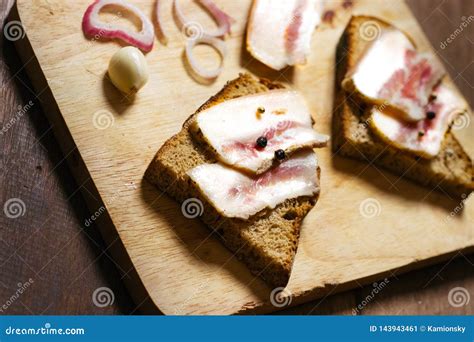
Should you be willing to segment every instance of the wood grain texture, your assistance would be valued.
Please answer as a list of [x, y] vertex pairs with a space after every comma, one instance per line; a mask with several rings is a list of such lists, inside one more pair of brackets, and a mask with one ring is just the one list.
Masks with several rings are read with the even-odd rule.
[[[339, 312], [344, 313], [350, 313], [352, 308], [357, 304], [360, 299], [360, 298], [364, 298], [364, 291], [367, 291], [367, 287], [365, 290], [361, 290], [359, 294], [358, 292], [360, 291], [354, 291], [350, 293], [345, 293], [341, 295], [331, 297], [331, 299], [326, 299], [323, 301], [318, 301], [314, 303], [304, 305], [306, 306], [304, 307], [299, 309], [301, 311], [294, 311], [298, 309], [289, 309], [293, 311], [290, 312], [297, 312], [299, 313], [308, 312], [308, 313], [312, 311], [312, 313], [318, 312], [321, 313], [327, 312], [328, 313], [335, 313]], [[453, 261], [449, 264], [452, 265], [456, 265], [462, 263], [464, 259], [464, 261], [468, 267], [471, 267], [471, 274], [472, 272], [472, 260], [470, 264], [469, 264], [467, 259], [462, 258], [458, 261]], [[97, 310], [97, 312], [105, 312], [104, 309], [95, 308], [91, 305], [88, 306], [92, 306], [92, 308], [85, 306], [87, 305], [81, 306], [80, 304], [79, 307], [82, 307], [87, 308], [83, 310]], [[84, 296], [84, 295], [83, 291], [79, 297], [78, 295], [78, 298], [82, 298], [82, 300], [87, 302], [90, 303], [90, 292], [88, 296]], [[448, 312], [445, 310], [449, 310], [449, 306], [448, 309], [444, 304], [444, 306], [440, 304], [439, 307], [440, 312]], [[401, 279], [403, 280], [400, 280], [401, 284], [410, 284], [408, 277], [404, 282], [403, 278], [402, 277]], [[399, 281], [397, 279], [397, 282], [392, 282], [391, 285], [393, 284], [393, 287], [399, 288], [398, 283], [399, 285]], [[211, 90], [207, 89], [205, 89], [205, 94], [202, 94], [203, 97], [209, 95]], [[401, 296], [395, 291], [392, 295], [394, 299], [395, 298], [397, 298]], [[72, 193], [77, 187], [76, 185], [72, 185], [70, 189], [72, 191], [68, 193], [68, 194]], [[62, 158], [60, 154], [60, 158], [52, 163], [52, 165], [56, 165], [56, 163], [60, 162]], [[40, 253], [48, 254], [47, 253], [46, 251], [42, 251], [36, 255], [41, 259], [42, 258], [38, 256], [40, 255], [44, 255]], [[394, 304], [389, 303], [388, 306], [389, 306], [389, 310], [393, 310]], [[53, 244], [50, 245], [46, 244], [49, 248], [54, 249], [56, 246]], [[90, 258], [89, 260], [82, 256], [77, 260], [85, 260], [90, 261]], [[75, 254], [79, 254], [83, 251], [77, 247], [75, 250], [79, 252]], [[198, 286], [196, 293], [198, 293], [202, 291], [201, 287]], [[391, 287], [384, 291], [384, 295], [390, 291]], [[32, 250], [28, 250], [29, 254], [34, 254], [36, 253]], [[75, 306], [73, 305], [78, 305], [77, 303], [71, 301], [70, 305]], [[72, 227], [76, 224], [77, 226], [78, 222], [74, 222], [76, 223], [69, 223]], [[64, 245], [64, 243], [63, 242], [59, 243], [59, 241], [57, 247]], [[80, 218], [84, 218], [88, 216], [87, 214], [83, 214]], [[18, 182], [13, 182], [13, 187], [15, 187], [15, 189]], [[255, 71], [255, 66], [249, 66], [249, 69], [254, 69]], [[270, 74], [271, 75], [268, 70], [260, 70], [265, 73], [266, 72]], [[167, 205], [177, 207], [171, 202]], [[32, 268], [38, 271], [39, 268], [36, 268], [34, 264]], [[413, 305], [412, 310], [416, 310], [417, 308], [418, 307], [414, 306]], [[108, 45], [110, 49], [111, 48], [115, 47], [112, 45]], [[34, 201], [32, 199], [33, 203], [38, 203], [38, 200]], [[203, 257], [210, 257], [204, 253]], [[62, 308], [68, 307], [68, 306], [63, 304]], [[392, 313], [396, 313], [395, 311], [387, 311]], [[442, 290], [437, 293], [441, 293], [445, 290]], [[7, 224], [12, 224], [9, 220]], [[443, 303], [447, 301], [445, 297]], [[407, 296], [407, 301], [410, 297], [411, 296]], [[213, 87], [218, 87], [218, 85], [214, 85]], [[32, 301], [33, 305], [35, 305], [33, 299]], [[432, 270], [436, 270], [435, 266]], [[404, 287], [400, 285], [400, 289]], [[446, 290], [445, 295], [446, 296], [447, 295], [447, 291]], [[436, 281], [431, 282], [436, 284]], [[422, 312], [423, 309], [418, 309]], [[370, 313], [377, 313], [377, 311], [373, 312]], [[64, 248], [68, 251], [70, 250], [66, 248]], [[38, 281], [35, 285], [40, 283]], [[69, 294], [69, 293], [65, 295], [66, 296], [70, 295]], [[69, 309], [64, 309], [66, 310], [70, 310], [70, 306]], [[41, 203], [41, 200], [39, 200], [39, 203]], [[392, 301], [396, 303], [396, 300]], [[21, 307], [19, 307], [19, 310], [21, 310]], [[26, 169], [24, 172], [27, 173]], [[456, 279], [455, 275], [453, 278]], [[9, 238], [10, 240], [10, 234], [9, 236], [8, 234]], [[67, 277], [69, 275], [66, 275], [66, 279]], [[368, 306], [367, 310], [370, 308]], [[90, 199], [87, 200], [90, 202]], [[28, 298], [26, 297], [21, 297], [24, 298]], [[92, 311], [87, 311], [90, 312], [94, 312]], [[107, 45], [106, 44], [103, 45], [105, 46]], [[284, 76], [288, 76], [290, 75], [286, 75]], [[79, 220], [79, 222], [81, 221], [83, 220]], [[7, 248], [4, 250], [8, 250]], [[449, 265], [446, 267], [450, 267]], [[466, 276], [469, 274], [468, 272]], [[193, 296], [197, 296], [199, 295], [195, 295]], [[10, 252], [12, 249], [11, 247]], [[132, 311], [133, 309], [129, 310]], [[261, 72], [258, 73], [261, 74]], [[409, 285], [408, 288], [410, 288]], [[472, 76], [471, 79], [472, 81]], [[59, 166], [58, 169], [60, 168]], [[11, 197], [13, 196], [8, 196]], [[17, 222], [19, 221], [14, 221]], [[70, 253], [73, 254], [75, 253]], [[460, 311], [455, 311], [458, 312]]]
[[[81, 314], [94, 313], [113, 314], [133, 311], [136, 307], [126, 292], [119, 272], [94, 226], [87, 230], [83, 223], [85, 218], [90, 215], [79, 190], [82, 185], [75, 182], [53, 135], [52, 125], [45, 118], [37, 95], [27, 77], [13, 44], [2, 35], [0, 46], [0, 73], [1, 77], [0, 118], [2, 128], [6, 128], [8, 123], [13, 122], [10, 128], [0, 135], [0, 199], [1, 203], [0, 228], [0, 305], [9, 304], [0, 314]], [[114, 306], [99, 308], [92, 303], [92, 295], [95, 289], [104, 286], [111, 288], [115, 294]], [[26, 209], [23, 217], [11, 219], [5, 216], [3, 210], [4, 203], [10, 198], [20, 198], [25, 204]], [[0, 6], [0, 16], [3, 23], [14, 1], [1, 1]], [[19, 283], [23, 284], [31, 278], [34, 282], [19, 298], [15, 299]], [[30, 100], [35, 104], [23, 115], [17, 114]]]

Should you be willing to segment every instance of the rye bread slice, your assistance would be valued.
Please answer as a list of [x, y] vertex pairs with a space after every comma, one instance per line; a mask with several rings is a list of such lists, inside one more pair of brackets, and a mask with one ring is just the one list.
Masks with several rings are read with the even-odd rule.
[[[216, 232], [226, 247], [248, 266], [251, 272], [261, 277], [275, 287], [285, 286], [288, 282], [298, 242], [302, 220], [315, 204], [318, 196], [312, 197], [302, 197], [287, 200], [272, 210], [265, 210], [246, 220], [222, 217], [204, 197], [190, 179], [186, 172], [199, 165], [206, 163], [216, 163], [217, 159], [204, 145], [194, 138], [189, 129], [194, 119], [194, 113], [184, 123], [181, 131], [166, 142], [157, 153], [145, 173], [145, 178], [167, 194], [181, 203], [190, 198], [198, 198], [203, 204], [204, 210], [200, 218], [209, 228]], [[283, 88], [283, 86], [264, 79], [258, 79], [248, 74], [240, 74], [238, 78], [227, 83], [222, 90], [200, 107], [197, 112], [224, 101], [238, 97], [267, 91], [272, 89]], [[320, 172], [318, 167], [318, 179]]]
[[370, 21], [372, 27], [389, 28], [389, 24], [377, 18], [368, 16], [353, 16], [348, 24], [338, 44], [336, 54], [336, 69], [335, 98], [333, 118], [332, 141], [333, 151], [339, 155], [353, 158], [372, 163], [429, 188], [444, 192], [456, 197], [467, 196], [474, 188], [473, 164], [471, 159], [451, 131], [447, 132], [439, 153], [434, 159], [424, 159], [398, 149], [387, 144], [372, 132], [368, 124], [369, 111], [367, 106], [358, 99], [356, 95], [345, 92], [341, 87], [341, 83], [348, 70], [353, 67], [364, 52], [370, 42], [361, 38], [361, 25]]

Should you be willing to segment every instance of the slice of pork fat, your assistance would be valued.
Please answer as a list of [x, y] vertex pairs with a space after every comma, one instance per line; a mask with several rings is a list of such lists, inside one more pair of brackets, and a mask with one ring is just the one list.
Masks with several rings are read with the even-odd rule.
[[372, 42], [354, 68], [348, 72], [342, 84], [343, 88], [350, 92], [355, 92], [367, 102], [390, 107], [401, 118], [407, 121], [416, 121], [423, 120], [426, 115], [424, 108], [428, 103], [429, 97], [433, 90], [445, 73], [443, 66], [431, 53], [419, 53], [406, 35], [402, 32], [394, 28], [381, 30], [379, 37]]
[[[287, 156], [302, 148], [327, 146], [328, 136], [315, 132], [312, 127], [312, 121], [309, 109], [304, 99], [298, 92], [287, 90], [273, 90], [263, 93], [240, 97], [223, 102], [198, 113], [194, 122], [193, 130], [201, 133], [201, 137], [214, 151], [221, 162], [252, 174], [259, 174], [264, 172], [274, 165], [276, 152], [280, 150]], [[261, 144], [262, 138], [265, 143]]]
[[373, 131], [389, 144], [395, 146], [400, 149], [410, 151], [417, 155], [427, 158], [433, 158], [438, 154], [441, 148], [441, 143], [450, 124], [458, 114], [467, 111], [467, 104], [455, 91], [445, 84], [441, 83], [435, 88], [431, 97], [432, 99], [424, 109], [427, 114], [424, 120], [416, 122], [407, 122], [394, 117], [388, 113], [378, 110], [374, 107], [371, 112], [371, 117], [369, 123]]
[[316, 26], [320, 23], [324, 5], [324, 0], [287, 0], [283, 1], [265, 0], [254, 0], [247, 28], [247, 49], [253, 57], [270, 67], [276, 70], [280, 70], [289, 65], [302, 64], [306, 64], [306, 58], [310, 52], [311, 38]]
[[311, 149], [296, 153], [292, 158], [286, 160], [276, 167], [259, 176], [251, 177], [221, 164], [204, 164], [196, 167], [188, 172], [191, 179], [197, 185], [201, 192], [218, 212], [225, 217], [246, 219], [266, 208], [274, 208], [285, 200], [302, 196], [313, 196], [319, 192], [319, 181], [317, 173], [318, 163], [316, 155]]

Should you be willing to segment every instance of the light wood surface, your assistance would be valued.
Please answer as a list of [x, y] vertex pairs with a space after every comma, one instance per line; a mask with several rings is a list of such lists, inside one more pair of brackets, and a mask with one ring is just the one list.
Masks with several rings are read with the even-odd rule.
[[[282, 74], [271, 71], [252, 59], [242, 49], [245, 22], [250, 1], [219, 1], [223, 8], [233, 14], [237, 22], [228, 43], [230, 53], [225, 62], [225, 71], [214, 84], [207, 86], [196, 84], [185, 72], [181, 58], [184, 39], [170, 18], [165, 23], [173, 36], [168, 47], [159, 45], [147, 56], [151, 71], [151, 80], [131, 105], [122, 98], [104, 77], [109, 57], [120, 47], [117, 43], [88, 42], [82, 35], [80, 23], [87, 1], [69, 3], [50, 1], [18, 1], [19, 13], [35, 55], [54, 96], [55, 102], [51, 101], [49, 90], [44, 91], [44, 106], [66, 156], [77, 156], [70, 161], [78, 179], [91, 176], [95, 184], [88, 190], [95, 196], [99, 195], [107, 208], [108, 214], [97, 206], [90, 209], [101, 213], [98, 218], [105, 239], [111, 241], [115, 229], [125, 247], [127, 254], [117, 245], [116, 257], [124, 263], [132, 262], [142, 286], [137, 286], [137, 276], [129, 282], [132, 296], [139, 297], [134, 291], [145, 290], [151, 297], [151, 309], [155, 306], [167, 314], [194, 314], [250, 312], [266, 312], [276, 309], [269, 302], [270, 288], [261, 280], [252, 276], [214, 237], [208, 238], [209, 232], [199, 222], [186, 219], [182, 216], [178, 205], [142, 180], [144, 170], [156, 151], [166, 139], [178, 131], [184, 119], [228, 80], [245, 70], [290, 84], [304, 93], [315, 114], [316, 129], [330, 134], [335, 45], [351, 12], [338, 8], [333, 24], [322, 24], [313, 37], [313, 52], [306, 66], [288, 70]], [[335, 290], [339, 291], [388, 276], [395, 270], [405, 270], [449, 257], [458, 249], [471, 249], [474, 244], [472, 221], [473, 209], [468, 200], [462, 213], [451, 219], [445, 219], [459, 203], [439, 193], [419, 187], [373, 167], [332, 156], [330, 149], [318, 152], [321, 160], [323, 193], [316, 207], [305, 220], [291, 280], [288, 288], [293, 295], [292, 305], [323, 296]], [[427, 42], [406, 6], [402, 2], [359, 1], [353, 9], [355, 13], [378, 15], [411, 33], [421, 48], [427, 48]], [[380, 209], [378, 217], [368, 218], [360, 214], [360, 203], [369, 198], [375, 199]], [[113, 114], [113, 125], [103, 130], [96, 129], [101, 123], [93, 120], [103, 109]], [[32, 62], [27, 68], [36, 88], [46, 86]], [[467, 129], [456, 132], [472, 155], [473, 145]], [[23, 43], [17, 46], [23, 59], [28, 58], [29, 46]], [[206, 14], [189, 9], [188, 14], [207, 22]], [[152, 7], [148, 1], [135, 1], [139, 6], [151, 13]], [[206, 57], [209, 50], [199, 50]], [[334, 2], [331, 6], [340, 7], [340, 3]]]

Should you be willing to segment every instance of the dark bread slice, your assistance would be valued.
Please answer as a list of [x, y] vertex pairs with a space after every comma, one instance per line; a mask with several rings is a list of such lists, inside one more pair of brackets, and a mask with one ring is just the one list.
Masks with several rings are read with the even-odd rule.
[[[182, 130], [166, 142], [157, 153], [146, 171], [145, 178], [153, 184], [181, 203], [189, 198], [197, 198], [203, 203], [204, 209], [201, 220], [218, 234], [227, 248], [231, 250], [238, 258], [242, 260], [253, 273], [259, 275], [274, 286], [285, 286], [288, 281], [297, 247], [301, 223], [304, 217], [315, 204], [318, 197], [302, 197], [287, 200], [272, 210], [265, 210], [246, 220], [222, 217], [205, 199], [185, 172], [201, 164], [218, 162], [215, 156], [204, 146], [194, 139], [189, 127], [193, 124], [194, 115], [191, 115], [183, 125]], [[248, 74], [240, 74], [238, 78], [227, 83], [223, 89], [199, 108], [197, 112], [229, 99], [284, 87], [279, 84], [272, 83], [264, 79], [258, 79]]]
[[448, 131], [445, 137], [439, 154], [434, 159], [424, 159], [398, 149], [387, 144], [372, 132], [368, 124], [369, 112], [367, 106], [360, 102], [356, 95], [345, 92], [341, 87], [341, 83], [345, 76], [347, 71], [351, 69], [362, 55], [370, 42], [360, 39], [360, 30], [363, 23], [369, 21], [373, 22], [382, 29], [390, 27], [388, 23], [374, 17], [366, 16], [356, 16], [351, 18], [338, 44], [336, 54], [336, 83], [332, 133], [333, 151], [337, 154], [373, 163], [394, 173], [412, 180], [422, 185], [445, 192], [456, 197], [468, 195], [474, 188], [474, 181], [472, 160], [455, 137], [452, 132]]

